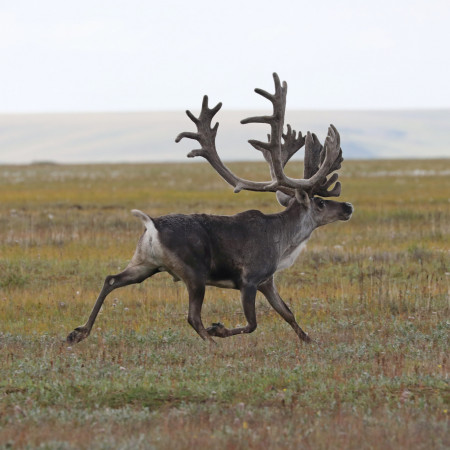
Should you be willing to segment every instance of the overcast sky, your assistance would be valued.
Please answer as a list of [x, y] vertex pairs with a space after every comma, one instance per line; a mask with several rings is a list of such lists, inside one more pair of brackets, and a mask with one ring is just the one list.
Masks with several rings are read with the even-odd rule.
[[340, 0], [289, 1], [283, 0], [230, 0], [219, 2], [208, 0], [127, 0], [123, 1], [105, 0], [0, 0], [0, 113], [29, 112], [183, 110], [199, 108], [202, 94], [209, 94], [212, 102], [222, 101], [226, 109], [259, 108], [267, 102], [251, 91], [256, 87], [272, 90], [272, 72], [276, 71], [289, 85], [288, 108], [321, 109], [450, 108], [450, 0]]

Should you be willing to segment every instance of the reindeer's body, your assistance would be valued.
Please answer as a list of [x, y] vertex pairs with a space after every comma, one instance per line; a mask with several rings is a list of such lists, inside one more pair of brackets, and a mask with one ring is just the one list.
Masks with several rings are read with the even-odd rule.
[[[290, 267], [295, 261], [314, 229], [318, 226], [312, 215], [296, 201], [281, 213], [266, 215], [257, 210], [250, 210], [231, 216], [222, 216], [203, 214], [195, 214], [189, 215], [173, 214], [152, 219], [141, 211], [133, 210], [134, 214], [141, 218], [146, 228], [130, 265], [142, 265], [160, 272], [169, 272], [176, 280], [189, 278], [189, 273], [193, 271], [197, 280], [202, 279], [206, 285], [236, 289], [240, 289], [247, 284], [258, 286], [279, 271]], [[349, 205], [341, 214], [341, 219], [346, 220], [351, 212]], [[328, 202], [338, 208], [342, 204], [335, 202]]]
[[[267, 216], [255, 210], [240, 213], [234, 216], [219, 216], [202, 214], [184, 215], [172, 215], [158, 218], [154, 220], [155, 227], [157, 231], [157, 237], [163, 245], [167, 256], [165, 260], [170, 260], [170, 253], [177, 255], [172, 264], [168, 261], [168, 267], [164, 267], [168, 272], [182, 279], [189, 277], [189, 271], [194, 271], [196, 279], [201, 279], [208, 285], [238, 289], [249, 283], [258, 284], [276, 271], [278, 261], [283, 244], [275, 242], [273, 232], [283, 219], [278, 215]], [[196, 236], [192, 240], [189, 236]]]
[[[272, 182], [258, 183], [240, 179], [230, 172], [219, 159], [215, 150], [214, 141], [217, 125], [212, 130], [209, 123], [221, 104], [209, 111], [205, 97], [201, 115], [198, 119], [188, 112], [189, 117], [196, 123], [200, 133], [182, 133], [176, 140], [187, 137], [199, 140], [203, 149], [191, 152], [190, 156], [205, 156], [224, 179], [234, 186], [236, 191], [243, 189], [269, 191], [276, 191], [279, 202], [288, 207], [281, 213], [266, 215], [254, 209], [231, 216], [221, 216], [201, 214], [184, 215], [176, 214], [153, 218], [138, 210], [132, 212], [143, 221], [146, 229], [127, 268], [119, 274], [107, 277], [87, 323], [73, 331], [68, 337], [68, 342], [77, 342], [88, 336], [105, 297], [113, 290], [126, 285], [141, 282], [159, 272], [169, 272], [176, 281], [182, 280], [186, 284], [189, 294], [189, 306], [188, 321], [203, 339], [212, 340], [211, 336], [225, 337], [237, 334], [252, 332], [256, 327], [255, 299], [257, 290], [261, 292], [278, 313], [290, 324], [301, 340], [309, 342], [309, 338], [298, 325], [292, 313], [277, 292], [273, 279], [275, 273], [292, 265], [312, 233], [317, 227], [339, 220], [349, 220], [353, 211], [352, 205], [313, 197], [317, 193], [323, 196], [339, 195], [340, 189], [339, 183], [329, 192], [328, 187], [337, 179], [336, 173], [327, 180], [328, 175], [339, 168], [342, 160], [338, 134], [334, 127], [330, 128], [327, 144], [326, 155], [316, 137], [308, 134], [305, 161], [305, 179], [299, 180], [287, 178], [282, 170], [287, 161], [306, 142], [299, 132], [298, 138], [288, 125], [284, 147], [280, 144], [286, 89], [286, 84], [282, 88], [275, 74], [276, 95], [272, 96], [264, 91], [256, 91], [274, 103], [274, 115], [248, 119], [244, 122], [261, 122], [271, 124], [273, 134], [267, 144], [256, 141], [250, 143], [262, 151], [271, 168]], [[248, 324], [244, 327], [228, 329], [218, 322], [205, 330], [201, 318], [201, 311], [206, 285], [240, 290], [244, 311]]]

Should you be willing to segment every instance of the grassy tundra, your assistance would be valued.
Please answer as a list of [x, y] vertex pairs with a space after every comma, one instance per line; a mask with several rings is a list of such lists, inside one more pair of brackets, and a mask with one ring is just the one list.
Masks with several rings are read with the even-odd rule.
[[[255, 207], [269, 213], [280, 210], [273, 194], [243, 192], [236, 195], [207, 164], [58, 166], [0, 167], [0, 448], [270, 448], [448, 448], [449, 387], [448, 380], [449, 278], [450, 160], [433, 161], [346, 161], [342, 168], [343, 194], [340, 200], [352, 202], [356, 208], [351, 222], [331, 224], [315, 231], [305, 251], [291, 269], [278, 274], [278, 287], [303, 328], [322, 344], [302, 345], [291, 329], [261, 296], [257, 298], [258, 328], [253, 334], [219, 340], [216, 349], [201, 341], [186, 320], [188, 302], [185, 286], [163, 273], [143, 283], [114, 291], [106, 300], [90, 338], [70, 348], [63, 342], [67, 334], [86, 319], [106, 275], [123, 269], [132, 255], [143, 225], [128, 212], [137, 207], [154, 216], [173, 212], [230, 214]], [[203, 313], [204, 324], [221, 321], [227, 326], [245, 323], [237, 291], [208, 287]], [[232, 169], [247, 178], [267, 179], [266, 164], [232, 164]]]

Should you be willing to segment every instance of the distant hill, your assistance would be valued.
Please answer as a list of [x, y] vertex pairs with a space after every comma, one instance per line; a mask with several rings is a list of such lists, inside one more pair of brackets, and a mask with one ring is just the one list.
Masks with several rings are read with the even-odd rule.
[[[179, 145], [173, 141], [180, 131], [195, 131], [194, 125], [183, 112], [130, 112], [125, 113], [0, 114], [0, 164], [52, 161], [57, 163], [163, 161], [184, 161], [189, 150], [198, 147], [197, 142], [184, 140]], [[349, 159], [404, 158], [421, 158], [450, 157], [450, 110], [401, 110], [393, 111], [288, 111], [286, 119], [296, 130], [315, 132], [323, 142], [328, 124], [333, 123], [340, 131], [344, 157]], [[220, 124], [217, 140], [218, 151], [224, 160], [248, 160], [261, 159], [260, 153], [245, 142], [249, 139], [265, 139], [269, 127], [262, 125], [240, 125], [240, 120], [251, 115], [260, 114], [265, 111], [220, 111], [216, 117]]]

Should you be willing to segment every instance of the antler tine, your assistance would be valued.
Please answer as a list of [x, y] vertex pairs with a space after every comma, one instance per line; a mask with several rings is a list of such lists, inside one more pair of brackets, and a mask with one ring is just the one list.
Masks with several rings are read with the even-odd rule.
[[[325, 183], [315, 190], [314, 194], [324, 197], [339, 197], [341, 192], [341, 183], [337, 182], [338, 176], [337, 172], [328, 179]], [[332, 190], [328, 190], [328, 189], [333, 183], [336, 183]]]
[[314, 133], [307, 132], [305, 143], [304, 169], [304, 178], [309, 179], [318, 171], [321, 160], [321, 154], [325, 155], [322, 151], [323, 147], [317, 137]]
[[283, 166], [284, 167], [294, 154], [305, 145], [305, 138], [300, 131], [296, 138], [296, 131], [291, 129], [291, 125], [287, 124], [287, 130], [286, 134], [282, 134], [284, 142], [281, 148], [281, 154]]
[[[330, 170], [330, 173], [341, 168], [341, 164], [343, 161], [344, 160], [342, 156], [342, 147], [341, 149], [339, 144], [339, 149], [340, 149], [339, 153]], [[321, 165], [325, 157], [325, 152], [322, 152], [321, 155]]]

